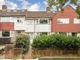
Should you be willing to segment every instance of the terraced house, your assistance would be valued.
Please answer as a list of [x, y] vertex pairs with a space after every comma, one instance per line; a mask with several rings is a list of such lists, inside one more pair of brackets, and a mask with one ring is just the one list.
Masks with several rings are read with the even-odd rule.
[[2, 10], [0, 10], [0, 38], [1, 42], [7, 43], [11, 43], [15, 42], [16, 39], [16, 35], [19, 33], [24, 32], [30, 35], [30, 39], [32, 43], [33, 38], [37, 36], [35, 35], [46, 34], [50, 34], [51, 32], [51, 19], [53, 18], [51, 18], [53, 15], [52, 11], [51, 13], [48, 7], [46, 10], [47, 11], [35, 11], [37, 12], [29, 11], [25, 10], [27, 9], [23, 10], [13, 10], [7, 9], [7, 7], [8, 6], [4, 5], [2, 6]]
[[15, 42], [16, 38], [16, 35], [22, 32], [24, 32], [30, 35], [30, 40], [32, 44], [33, 37], [34, 38], [38, 35], [45, 34], [60, 33], [70, 35], [78, 35], [79, 37], [80, 33], [79, 33], [80, 31], [80, 19], [76, 18], [79, 16], [71, 6], [67, 6], [65, 7], [63, 12], [59, 12], [55, 13], [55, 14], [51, 12], [49, 8], [46, 8], [46, 11], [37, 11], [35, 12], [31, 11], [27, 11], [27, 9], [21, 10], [13, 10], [7, 9], [7, 7], [8, 6], [4, 5], [2, 6], [2, 10], [0, 10], [0, 41], [6, 43], [11, 43]]

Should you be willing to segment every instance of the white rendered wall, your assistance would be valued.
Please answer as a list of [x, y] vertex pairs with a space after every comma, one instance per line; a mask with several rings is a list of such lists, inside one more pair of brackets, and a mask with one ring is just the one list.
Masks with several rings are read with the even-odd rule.
[[51, 25], [47, 24], [37, 24], [39, 25], [35, 25], [35, 32], [51, 32]]
[[25, 23], [25, 31], [28, 32], [51, 32], [51, 24], [39, 24], [35, 23], [38, 21], [36, 20], [26, 20]]
[[[25, 17], [21, 17], [23, 18], [13, 18], [14, 24], [14, 30], [25, 30], [25, 22], [24, 24], [25, 20]], [[22, 21], [21, 22], [17, 22], [18, 19]]]
[[25, 23], [25, 31], [28, 32], [34, 32], [35, 29], [34, 28], [35, 24], [34, 26], [34, 20], [26, 20]]

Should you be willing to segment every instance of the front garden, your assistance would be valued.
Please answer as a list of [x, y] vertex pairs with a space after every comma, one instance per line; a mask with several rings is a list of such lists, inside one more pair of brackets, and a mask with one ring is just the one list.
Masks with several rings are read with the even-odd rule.
[[37, 57], [50, 56], [70, 56], [68, 57], [73, 56], [80, 56], [80, 37], [74, 36], [68, 36], [60, 34], [54, 34], [50, 35], [47, 35], [37, 36], [33, 41], [32, 47], [33, 51], [32, 53], [34, 54], [32, 54], [34, 58]]

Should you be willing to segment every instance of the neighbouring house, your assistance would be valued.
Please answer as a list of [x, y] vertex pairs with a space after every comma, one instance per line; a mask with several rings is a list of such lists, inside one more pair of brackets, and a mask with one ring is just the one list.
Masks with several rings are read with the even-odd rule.
[[48, 7], [46, 10], [47, 11], [35, 11], [37, 12], [31, 11], [27, 11], [27, 9], [25, 9], [17, 10], [18, 9], [14, 10], [16, 9], [12, 10], [8, 9], [6, 5], [2, 5], [2, 9], [0, 11], [0, 41], [3, 43], [7, 42], [5, 43], [11, 43], [15, 42], [16, 38], [16, 35], [22, 32], [24, 32], [30, 35], [30, 42], [32, 42], [33, 38], [34, 38], [38, 35], [45, 34], [50, 34], [51, 32], [51, 24], [52, 16], [55, 15], [51, 12], [50, 11]]
[[64, 11], [60, 11], [56, 13], [53, 17], [51, 23], [52, 21], [51, 30], [52, 32], [56, 33], [60, 34], [58, 33], [63, 34], [70, 35], [75, 36], [75, 35], [79, 36], [80, 34], [80, 19], [78, 18], [79, 16], [71, 6], [66, 6], [64, 9]]

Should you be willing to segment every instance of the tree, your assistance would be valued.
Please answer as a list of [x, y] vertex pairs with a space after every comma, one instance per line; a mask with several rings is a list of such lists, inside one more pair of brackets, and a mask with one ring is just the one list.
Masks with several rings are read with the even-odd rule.
[[52, 8], [53, 4], [55, 6], [57, 6], [57, 11], [60, 7], [61, 11], [64, 4], [65, 4], [65, 0], [49, 0], [47, 1], [48, 3], [48, 7]]
[[[49, 7], [52, 8], [53, 5], [57, 6], [58, 11], [60, 7], [61, 11], [63, 11], [63, 7], [67, 1], [70, 1], [70, 4], [73, 4], [77, 6], [76, 12], [79, 14], [80, 17], [80, 3], [77, 2], [80, 2], [79, 0], [48, 0], [48, 5]], [[54, 2], [54, 3], [53, 3]], [[57, 5], [58, 5], [58, 6]]]
[[16, 42], [15, 47], [18, 48], [22, 48], [23, 49], [23, 53], [24, 55], [27, 51], [28, 53], [29, 47], [29, 42], [30, 44], [29, 36], [26, 34], [22, 33], [18, 35], [16, 39]]
[[51, 8], [52, 8], [53, 5], [55, 5], [55, 0], [47, 0], [48, 4], [48, 7]]
[[79, 19], [80, 17], [80, 6], [78, 6], [76, 10], [76, 11], [79, 15]]

